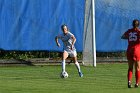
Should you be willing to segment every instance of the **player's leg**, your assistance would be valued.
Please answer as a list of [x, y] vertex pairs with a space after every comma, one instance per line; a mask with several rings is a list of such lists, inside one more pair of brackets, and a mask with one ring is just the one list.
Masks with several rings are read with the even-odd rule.
[[65, 63], [67, 56], [68, 58], [68, 54], [67, 51], [65, 51], [63, 52], [62, 63], [62, 72], [65, 72], [66, 61]]
[[83, 74], [81, 70], [80, 65], [77, 60], [77, 57], [72, 57], [73, 59], [73, 61], [78, 71], [80, 77], [83, 77]]
[[139, 84], [140, 78], [140, 50], [139, 52], [140, 48], [140, 47], [136, 47], [135, 50], [134, 55], [135, 53], [135, 57], [137, 61], [135, 63], [135, 74], [136, 82], [135, 87], [137, 88]]
[[80, 72], [81, 72], [80, 66], [77, 60], [77, 57], [73, 57], [73, 61], [79, 73]]
[[135, 74], [136, 82], [135, 87], [138, 87], [140, 78], [140, 61], [136, 61], [135, 64]]
[[80, 77], [83, 77], [83, 74], [82, 74], [80, 66], [77, 60], [77, 53], [74, 49], [73, 51], [71, 51], [70, 55], [73, 59], [73, 61], [78, 71]]
[[128, 75], [127, 73], [128, 81], [128, 88], [131, 88], [132, 87], [131, 84], [133, 72], [133, 67], [134, 61], [130, 61], [129, 59], [128, 64]]
[[131, 84], [132, 82], [133, 69], [134, 63], [133, 59], [134, 61], [134, 56], [133, 49], [129, 49], [131, 48], [127, 49], [127, 53], [128, 67], [128, 71], [127, 75], [128, 79], [128, 88], [131, 88], [132, 86]]

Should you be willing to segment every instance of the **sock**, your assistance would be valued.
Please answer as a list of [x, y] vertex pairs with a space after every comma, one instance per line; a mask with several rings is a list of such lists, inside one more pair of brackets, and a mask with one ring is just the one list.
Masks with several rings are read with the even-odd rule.
[[135, 72], [136, 84], [139, 84], [140, 76], [140, 71], [138, 70]]
[[63, 60], [62, 63], [62, 72], [65, 72], [65, 60]]
[[128, 69], [128, 73], [127, 78], [128, 76], [128, 82], [131, 82], [132, 78], [133, 70], [132, 69]]
[[80, 72], [81, 72], [80, 66], [78, 62], [76, 62], [75, 65], [79, 73]]

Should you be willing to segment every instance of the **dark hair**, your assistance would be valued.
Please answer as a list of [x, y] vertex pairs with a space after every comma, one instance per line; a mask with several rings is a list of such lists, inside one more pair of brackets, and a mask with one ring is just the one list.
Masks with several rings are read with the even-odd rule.
[[63, 24], [61, 27], [62, 31], [66, 25], [67, 29], [68, 29], [68, 28], [66, 24]]
[[[134, 27], [138, 27], [139, 25], [139, 20], [138, 19], [134, 19], [132, 25]], [[136, 21], [138, 21], [138, 24], [136, 24]]]

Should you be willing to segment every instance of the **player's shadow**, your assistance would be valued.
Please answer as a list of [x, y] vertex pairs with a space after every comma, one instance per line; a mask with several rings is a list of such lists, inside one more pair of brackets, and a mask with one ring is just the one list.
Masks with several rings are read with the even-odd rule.
[[34, 65], [31, 61], [27, 61], [23, 59], [14, 59], [20, 62], [20, 64], [22, 64], [30, 66], [34, 66]]

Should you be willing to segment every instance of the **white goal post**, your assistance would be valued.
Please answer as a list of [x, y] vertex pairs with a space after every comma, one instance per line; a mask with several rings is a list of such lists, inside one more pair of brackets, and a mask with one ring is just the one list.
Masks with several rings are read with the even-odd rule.
[[92, 66], [96, 67], [96, 42], [95, 38], [96, 40], [95, 35], [95, 1], [93, 0], [86, 0], [85, 5], [85, 14], [84, 27], [83, 42], [83, 64], [87, 66], [89, 65]]

